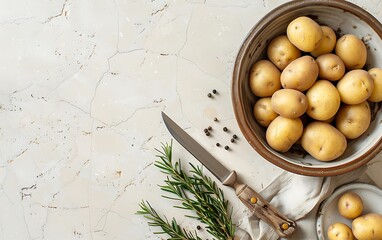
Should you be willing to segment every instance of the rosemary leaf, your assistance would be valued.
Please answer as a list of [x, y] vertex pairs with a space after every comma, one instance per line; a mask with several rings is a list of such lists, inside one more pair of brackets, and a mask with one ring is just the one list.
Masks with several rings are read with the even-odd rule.
[[162, 144], [162, 150], [158, 150], [159, 154], [158, 156], [159, 160], [155, 162], [155, 166], [159, 168], [164, 173], [168, 175], [168, 177], [165, 181], [165, 185], [159, 187], [166, 192], [174, 195], [177, 197], [166, 197], [180, 201], [180, 205], [174, 207], [190, 210], [196, 213], [196, 218], [203, 223], [207, 225], [206, 230], [217, 239], [222, 240], [233, 239], [235, 231], [235, 227], [232, 222], [231, 215], [228, 211], [228, 201], [225, 200], [223, 192], [210, 177], [205, 176], [202, 171], [202, 168], [190, 164], [191, 168], [191, 177], [184, 172], [180, 161], [173, 163], [172, 160], [172, 142], [170, 145], [166, 144]]
[[159, 227], [163, 230], [154, 232], [154, 234], [167, 234], [171, 237], [170, 240], [203, 240], [197, 235], [196, 231], [193, 233], [181, 228], [174, 217], [171, 222], [171, 223], [165, 218], [160, 217], [158, 213], [151, 206], [149, 202], [142, 201], [139, 205], [141, 209], [135, 213], [142, 215], [149, 220], [149, 226]]

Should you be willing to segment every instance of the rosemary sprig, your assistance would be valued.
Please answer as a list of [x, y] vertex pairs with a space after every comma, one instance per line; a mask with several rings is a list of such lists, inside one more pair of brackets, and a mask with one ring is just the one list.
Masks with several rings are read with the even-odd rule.
[[149, 202], [142, 201], [139, 205], [141, 209], [141, 210], [136, 212], [139, 214], [143, 215], [149, 220], [148, 225], [149, 223], [149, 226], [159, 227], [163, 230], [160, 232], [154, 232], [154, 234], [167, 234], [172, 237], [168, 239], [171, 240], [201, 240], [201, 238], [197, 236], [196, 230], [194, 234], [191, 232], [181, 228], [174, 217], [171, 222], [171, 223], [165, 218], [163, 219], [152, 207]]
[[191, 168], [190, 173], [193, 175], [189, 176], [183, 171], [180, 161], [173, 163], [172, 160], [172, 142], [170, 145], [166, 144], [162, 144], [162, 151], [157, 150], [160, 154], [156, 157], [159, 157], [161, 161], [156, 161], [155, 164], [164, 173], [168, 175], [167, 179], [165, 181], [166, 185], [160, 186], [163, 191], [173, 194], [176, 197], [168, 196], [164, 196], [164, 197], [177, 200], [181, 202], [181, 206], [175, 206], [178, 208], [194, 211], [196, 216], [189, 216], [197, 219], [207, 225], [207, 231], [217, 239], [222, 240], [226, 240], [233, 239], [235, 231], [235, 227], [232, 221], [231, 216], [228, 212], [228, 201], [225, 199], [222, 191], [211, 178], [204, 175], [201, 168], [195, 166], [190, 163]]

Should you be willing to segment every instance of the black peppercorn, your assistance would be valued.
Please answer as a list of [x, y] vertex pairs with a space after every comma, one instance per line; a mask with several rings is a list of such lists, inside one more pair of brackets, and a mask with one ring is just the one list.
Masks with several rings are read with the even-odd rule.
[[206, 134], [205, 132], [206, 136], [210, 136], [210, 132], [206, 132]]
[[216, 91], [218, 90], [214, 89], [211, 91], [215, 94], [218, 92]]
[[216, 143], [216, 146], [219, 147], [220, 147], [220, 143]]
[[204, 132], [207, 133], [208, 131], [207, 127], [206, 129], [205, 127]]
[[225, 146], [225, 150], [229, 150], [229, 146]]
[[226, 132], [228, 131], [228, 128], [227, 127], [223, 127], [223, 131]]
[[209, 125], [207, 129], [209, 130], [212, 130], [212, 127], [210, 126]]
[[209, 93], [206, 95], [210, 98], [213, 96], [211, 95], [213, 94]]
[[233, 139], [232, 137], [231, 142], [234, 143], [235, 141], [234, 137]]
[[237, 135], [234, 134], [233, 137], [235, 139], [237, 139]]
[[216, 116], [214, 119], [215, 122], [219, 120], [218, 119]]
[[201, 230], [201, 228], [198, 224], [197, 229], [197, 230]]

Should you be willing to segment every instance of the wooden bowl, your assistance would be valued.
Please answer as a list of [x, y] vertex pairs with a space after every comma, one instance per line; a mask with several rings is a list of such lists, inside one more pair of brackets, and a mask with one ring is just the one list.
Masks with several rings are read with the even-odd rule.
[[344, 154], [336, 160], [329, 162], [318, 161], [308, 154], [302, 148], [296, 147], [285, 153], [281, 153], [274, 150], [268, 145], [265, 139], [265, 128], [257, 123], [253, 115], [253, 106], [257, 99], [250, 90], [248, 81], [250, 68], [256, 61], [266, 58], [266, 49], [269, 42], [275, 37], [281, 34], [285, 34], [288, 23], [300, 16], [308, 16], [320, 24], [332, 27], [336, 32], [338, 37], [344, 34], [355, 34], [365, 42], [368, 52], [368, 57], [365, 70], [375, 67], [382, 68], [382, 26], [380, 22], [365, 10], [351, 3], [344, 1], [322, 0], [305, 0], [303, 1], [292, 1], [284, 4], [273, 10], [261, 19], [252, 29], [247, 36], [238, 53], [234, 68], [231, 89], [233, 106], [237, 122], [245, 138], [260, 155], [270, 162], [288, 171], [299, 174], [313, 176], [329, 176], [336, 175], [351, 171], [365, 164], [376, 156], [381, 150], [382, 116], [379, 103], [370, 105], [372, 112], [372, 121], [366, 133], [354, 140], [348, 140], [348, 146]]

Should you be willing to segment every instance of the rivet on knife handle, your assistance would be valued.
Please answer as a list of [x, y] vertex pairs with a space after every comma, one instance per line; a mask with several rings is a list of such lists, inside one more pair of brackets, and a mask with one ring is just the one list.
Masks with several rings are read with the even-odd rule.
[[277, 233], [280, 237], [288, 238], [295, 232], [297, 225], [294, 221], [289, 219], [283, 214], [273, 207], [263, 198], [255, 191], [249, 187], [249, 186], [238, 181], [234, 170], [232, 173], [223, 184], [234, 188], [237, 196], [252, 213], [260, 219], [264, 221], [274, 228]]

